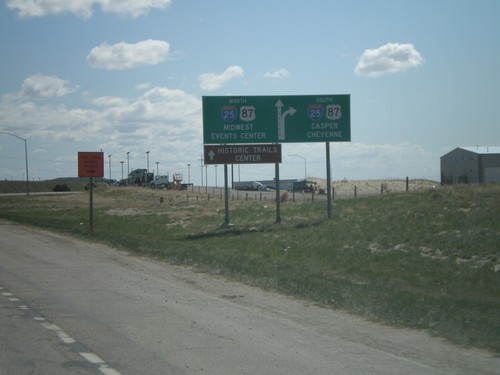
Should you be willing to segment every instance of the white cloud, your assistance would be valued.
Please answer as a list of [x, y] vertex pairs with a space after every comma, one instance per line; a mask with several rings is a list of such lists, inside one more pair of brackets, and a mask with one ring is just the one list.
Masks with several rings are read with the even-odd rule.
[[129, 101], [123, 98], [118, 97], [114, 97], [104, 96], [105, 97], [100, 97], [93, 100], [92, 101], [93, 104], [100, 107], [123, 106], [129, 105]]
[[368, 77], [377, 77], [385, 74], [392, 73], [403, 72], [421, 65], [424, 61], [421, 55], [412, 44], [407, 44], [389, 43], [376, 49], [366, 49], [359, 59], [358, 63], [354, 70], [356, 75]]
[[22, 95], [34, 99], [46, 99], [54, 97], [61, 97], [75, 91], [78, 87], [68, 87], [69, 82], [61, 79], [55, 76], [49, 76], [40, 74], [36, 74], [25, 79], [22, 86]]
[[151, 88], [151, 84], [146, 82], [147, 83], [141, 83], [136, 85], [135, 88], [138, 90], [146, 90], [150, 88]]
[[164, 9], [171, 4], [171, 0], [101, 0], [97, 3], [99, 3], [101, 7], [104, 12], [116, 13], [122, 15], [130, 15], [134, 17], [138, 17], [146, 13], [150, 9], [154, 8], [159, 9]]
[[3, 96], [0, 102], [0, 120], [5, 123], [11, 124], [15, 124], [15, 132], [23, 134], [27, 139], [45, 139], [51, 142], [56, 142], [60, 140], [79, 140], [87, 138], [91, 134], [97, 131], [101, 131], [98, 119], [98, 112], [92, 110], [77, 108], [70, 108], [37, 102], [29, 101], [22, 101], [22, 98], [15, 98]]
[[179, 125], [169, 131], [176, 133], [181, 133], [186, 131], [186, 125], [182, 125], [183, 122], [201, 111], [201, 103], [199, 99], [194, 96], [188, 94], [182, 90], [170, 89], [163, 87], [154, 87], [136, 99], [127, 101], [109, 100], [109, 98], [103, 98], [99, 99], [99, 104], [108, 103], [108, 107], [104, 111], [104, 116], [117, 124], [131, 122], [149, 124], [148, 126], [162, 126], [169, 121], [176, 121]]
[[[27, 138], [35, 138], [49, 142], [56, 142], [63, 139], [78, 142], [92, 140], [100, 142], [117, 137], [125, 144], [132, 144], [140, 148], [142, 142], [158, 143], [160, 148], [166, 142], [176, 138], [197, 139], [201, 144], [201, 99], [180, 90], [169, 89], [165, 87], [155, 87], [135, 98], [105, 96], [94, 98], [87, 98], [88, 107], [69, 107], [60, 103], [34, 101], [33, 99], [61, 96], [72, 91], [67, 82], [56, 77], [36, 75], [26, 78], [20, 93], [1, 95], [0, 100], [0, 124], [13, 124], [12, 131], [21, 134]], [[138, 131], [148, 135], [148, 140], [136, 138]]]
[[[54, 105], [49, 102], [42, 104], [29, 100], [25, 96], [5, 95], [0, 98], [0, 123], [15, 124], [16, 132], [20, 132], [28, 138], [37, 138], [56, 142], [62, 139], [74, 141], [97, 140], [101, 142], [116, 138], [121, 140], [122, 144], [132, 144], [136, 147], [140, 147], [142, 142], [151, 142], [147, 147], [152, 147], [151, 143], [158, 144], [159, 148], [173, 139], [197, 139], [201, 144], [201, 100], [195, 96], [188, 94], [182, 90], [169, 89], [165, 87], [154, 87], [137, 98], [112, 97], [106, 96], [89, 99], [89, 103], [95, 107], [86, 108], [76, 107], [71, 108], [63, 105]], [[139, 133], [141, 139], [136, 138]]]
[[118, 14], [122, 16], [127, 16], [138, 17], [146, 13], [151, 9], [165, 9], [171, 4], [171, 0], [39, 0], [35, 1], [31, 0], [8, 0], [7, 7], [18, 12], [19, 17], [24, 18], [41, 17], [69, 13], [85, 19], [92, 17], [94, 5], [99, 5], [103, 12]]
[[244, 69], [239, 66], [229, 66], [224, 72], [220, 74], [212, 73], [205, 73], [200, 75], [199, 78], [200, 87], [204, 90], [211, 91], [218, 89], [224, 85], [227, 82], [235, 78], [242, 77], [244, 74]]
[[266, 72], [263, 76], [264, 78], [279, 79], [283, 79], [289, 76], [289, 71], [285, 69], [281, 68], [283, 69], [273, 70], [275, 71]]
[[170, 44], [165, 41], [148, 39], [134, 44], [122, 42], [112, 45], [104, 43], [99, 46], [92, 49], [87, 57], [87, 61], [90, 66], [94, 68], [110, 70], [121, 70], [134, 68], [146, 65], [155, 65], [167, 59], [169, 56]]

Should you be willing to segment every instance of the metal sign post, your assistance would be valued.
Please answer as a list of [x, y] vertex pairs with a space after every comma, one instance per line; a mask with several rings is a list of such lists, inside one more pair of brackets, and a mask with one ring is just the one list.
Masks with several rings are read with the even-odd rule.
[[326, 142], [326, 162], [327, 190], [327, 215], [328, 219], [332, 219], [332, 196], [331, 175], [330, 153], [330, 146], [329, 142]]
[[89, 177], [89, 231], [92, 232], [94, 231], [93, 222], [93, 177]]
[[278, 223], [276, 224], [281, 223], [281, 218], [280, 205], [281, 201], [280, 192], [280, 184], [279, 167], [279, 163], [275, 163], [275, 169], [276, 189], [276, 218], [275, 222]]
[[78, 177], [89, 177], [89, 231], [94, 232], [93, 221], [93, 177], [104, 177], [104, 156], [103, 152], [78, 152]]
[[228, 226], [230, 224], [229, 209], [229, 195], [228, 176], [228, 171], [227, 164], [224, 164], [224, 175], [225, 195], [225, 215], [224, 226]]

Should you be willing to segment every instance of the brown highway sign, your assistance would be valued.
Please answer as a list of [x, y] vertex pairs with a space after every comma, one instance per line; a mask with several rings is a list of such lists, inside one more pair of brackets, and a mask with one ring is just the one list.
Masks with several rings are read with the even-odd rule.
[[247, 164], [251, 163], [255, 164], [262, 163], [281, 163], [281, 144], [233, 144], [229, 145], [204, 145], [204, 164]]

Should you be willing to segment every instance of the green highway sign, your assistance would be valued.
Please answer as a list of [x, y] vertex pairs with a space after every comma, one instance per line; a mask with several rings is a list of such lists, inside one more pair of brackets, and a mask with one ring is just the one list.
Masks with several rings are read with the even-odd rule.
[[350, 95], [308, 95], [304, 96], [203, 96], [203, 120], [204, 144], [274, 143], [309, 142], [350, 142], [351, 138], [350, 127]]

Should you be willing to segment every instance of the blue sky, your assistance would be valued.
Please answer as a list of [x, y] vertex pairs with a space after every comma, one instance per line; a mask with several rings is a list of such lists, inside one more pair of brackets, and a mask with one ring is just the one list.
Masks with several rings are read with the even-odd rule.
[[[500, 146], [500, 123], [498, 116], [500, 93], [500, 0], [463, 1], [459, 0], [361, 0], [345, 1], [323, 0], [263, 0], [245, 1], [223, 0], [75, 0], [64, 2], [53, 0], [5, 0], [0, 6], [0, 179], [25, 179], [23, 141], [3, 133], [10, 132], [28, 140], [29, 179], [47, 179], [77, 175], [77, 151], [103, 151], [106, 156], [105, 177], [109, 176], [109, 159], [112, 179], [121, 179], [121, 160], [127, 170], [126, 153], [130, 152], [130, 169], [146, 168], [148, 150], [151, 169], [158, 167], [160, 174], [181, 172], [187, 181], [189, 163], [191, 183], [200, 184], [200, 160], [203, 150], [202, 95], [290, 95], [349, 94], [351, 98], [351, 142], [331, 143], [333, 179], [365, 179], [409, 177], [439, 180], [439, 157], [458, 146]], [[307, 176], [325, 178], [325, 143], [288, 143], [283, 145], [281, 178], [302, 178], [307, 167]], [[275, 165], [240, 165], [239, 176], [242, 180], [272, 179]], [[208, 183], [213, 186], [216, 172], [220, 184], [223, 170], [209, 165]]]

